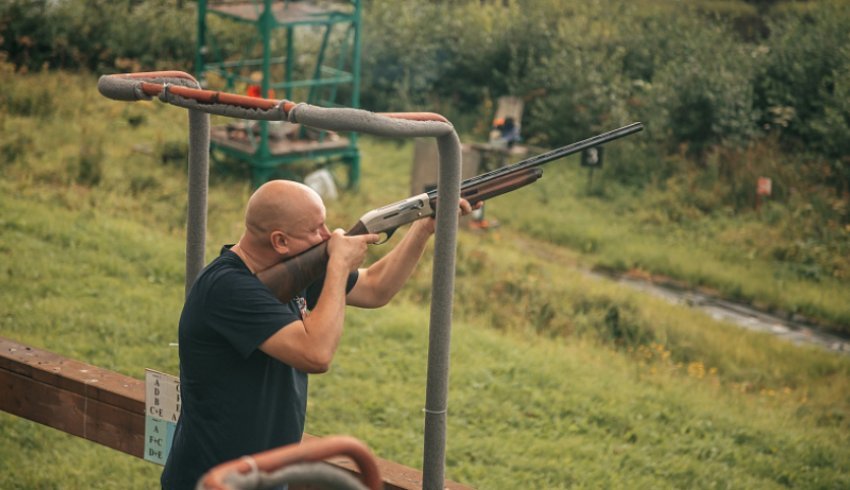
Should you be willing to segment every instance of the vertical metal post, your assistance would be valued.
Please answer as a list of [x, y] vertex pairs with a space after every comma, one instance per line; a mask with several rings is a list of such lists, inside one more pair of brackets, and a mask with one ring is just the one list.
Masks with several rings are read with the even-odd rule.
[[[276, 21], [274, 17], [271, 0], [265, 0], [263, 11], [259, 19], [259, 26], [263, 45], [262, 50], [262, 67], [261, 96], [268, 97], [269, 95], [271, 72], [271, 42], [272, 30]], [[271, 155], [269, 144], [269, 122], [264, 120], [259, 122], [260, 130], [260, 147], [258, 152], [263, 166], [266, 165]], [[290, 94], [286, 93], [286, 98], [290, 99]], [[256, 152], [254, 156], [256, 159]]]
[[460, 141], [456, 133], [452, 131], [437, 139], [440, 158], [440, 172], [438, 184], [440, 202], [437, 208], [435, 247], [432, 282], [433, 286], [430, 321], [426, 398], [423, 473], [423, 490], [440, 490], [444, 488], [449, 363], [457, 234], [461, 165]]
[[187, 228], [186, 259], [185, 294], [188, 295], [190, 288], [205, 264], [205, 242], [207, 218], [207, 207], [209, 164], [210, 120], [209, 114], [199, 111], [189, 109], [188, 188]]
[[[322, 70], [324, 62], [325, 54], [329, 44], [329, 40], [332, 33], [334, 24], [328, 23], [323, 26], [325, 29], [317, 58], [316, 64], [313, 73], [313, 81], [318, 80], [322, 78]], [[306, 102], [310, 104], [320, 104], [324, 103], [319, 99], [322, 87], [313, 83], [310, 87]], [[333, 97], [328, 97], [328, 102], [324, 102], [327, 104], [333, 101]]]
[[195, 73], [199, 81], [201, 81], [203, 77], [204, 65], [204, 57], [206, 50], [206, 16], [207, 0], [198, 0], [197, 5], [198, 12], [197, 27], [197, 33], [195, 59]]
[[[362, 37], [361, 33], [362, 9], [361, 1], [355, 1], [354, 20], [352, 24], [354, 31], [352, 65], [351, 64], [352, 82], [351, 108], [360, 108], [361, 66]], [[348, 175], [349, 188], [357, 188], [359, 184], [360, 174], [360, 157], [358, 147], [358, 133], [352, 132], [349, 136], [352, 154], [346, 162], [349, 164]]]
[[361, 36], [361, 2], [358, 0], [355, 4], [353, 27], [354, 28], [353, 51], [351, 71], [352, 75], [352, 86], [351, 107], [356, 108], [360, 108], [360, 89], [362, 37]]

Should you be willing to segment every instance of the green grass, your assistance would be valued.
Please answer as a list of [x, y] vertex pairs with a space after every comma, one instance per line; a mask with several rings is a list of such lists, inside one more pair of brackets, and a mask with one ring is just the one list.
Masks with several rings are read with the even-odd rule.
[[[657, 266], [665, 260], [684, 270], [687, 264], [708, 278], [729, 276], [741, 266], [725, 250], [734, 248], [670, 226], [666, 239], [652, 238], [660, 228], [643, 228], [621, 201], [582, 195], [584, 176], [568, 163], [546, 169], [543, 182], [488, 204], [488, 215], [501, 219], [503, 227], [486, 234], [460, 233], [448, 419], [447, 477], [481, 488], [845, 488], [850, 486], [850, 359], [737, 328], [582, 273], [579, 266], [618, 261], [655, 272], [675, 273]], [[94, 79], [60, 74], [2, 78], [7, 91], [27, 98], [27, 86], [67, 92], [42, 116], [0, 112], [0, 148], [5, 156], [0, 192], [0, 335], [139, 378], [146, 367], [177, 373], [176, 328], [183, 292], [185, 169], [157, 158], [165, 144], [185, 138], [185, 113], [158, 103], [126, 104], [103, 100], [94, 93]], [[429, 255], [396, 302], [378, 311], [350, 310], [344, 338], [330, 374], [312, 377], [307, 430], [315, 435], [346, 433], [363, 439], [382, 457], [418, 468], [421, 464], [430, 269]], [[160, 467], [15, 417], [0, 413], [0, 488], [156, 488]], [[363, 138], [363, 190], [329, 204], [330, 225], [347, 227], [364, 211], [407, 195], [411, 144]], [[213, 172], [207, 257], [212, 259], [220, 244], [238, 239], [242, 209], [249, 193], [247, 182]], [[828, 298], [833, 284], [821, 282], [808, 285]], [[370, 249], [371, 259], [390, 249], [386, 245]], [[802, 291], [802, 285], [789, 281], [786, 288]], [[134, 128], [129, 120], [145, 119]]]
[[[772, 259], [771, 252], [781, 243], [800, 244], [802, 239], [783, 238], [777, 226], [771, 226], [767, 216], [745, 213], [733, 216], [696, 214], [671, 220], [669, 214], [683, 211], [665, 195], [659, 196], [651, 192], [638, 194], [615, 183], [597, 177], [593, 192], [588, 192], [587, 170], [579, 168], [575, 161], [547, 165], [543, 178], [534, 187], [505, 196], [490, 206], [492, 215], [528, 235], [579, 251], [585, 265], [621, 271], [635, 270], [654, 275], [669, 276], [693, 287], [702, 287], [716, 294], [787, 315], [800, 314], [840, 332], [850, 333], [850, 282], [818, 273], [816, 266]], [[845, 240], [850, 230], [844, 230]], [[791, 209], [780, 212], [791, 214]]]
[[[731, 486], [741, 488], [780, 488], [787, 483], [804, 488], [846, 485], [846, 436], [836, 438], [835, 427], [817, 427], [801, 419], [800, 392], [744, 396], [725, 387], [716, 376], [684, 373], [681, 368], [653, 362], [640, 363], [616, 351], [583, 341], [555, 342], [517, 333], [499, 333], [481, 325], [460, 323], [454, 332], [449, 413], [448, 476], [484, 488], [610, 488], [704, 488]], [[422, 412], [427, 334], [421, 309], [407, 303], [387, 315], [359, 314], [350, 318], [345, 341], [331, 375], [314, 379], [309, 429], [322, 433], [353, 432], [376, 447], [389, 443], [394, 458], [413, 467], [421, 463]]]

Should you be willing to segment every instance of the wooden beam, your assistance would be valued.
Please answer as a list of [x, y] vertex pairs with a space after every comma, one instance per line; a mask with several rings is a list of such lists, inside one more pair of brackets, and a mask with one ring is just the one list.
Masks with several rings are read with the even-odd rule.
[[[7, 412], [57, 429], [143, 459], [145, 422], [145, 389], [143, 381], [0, 337], [0, 409]], [[408, 490], [421, 489], [423, 475], [417, 470], [378, 458], [378, 465], [387, 490]], [[356, 468], [348, 458], [332, 458], [329, 463], [356, 473]], [[453, 490], [467, 490], [471, 488], [447, 480], [445, 488]], [[305, 438], [315, 437], [305, 433]]]
[[0, 409], [138, 457], [143, 457], [144, 441], [144, 382], [52, 353], [0, 338], [0, 385], [3, 393], [0, 399]]

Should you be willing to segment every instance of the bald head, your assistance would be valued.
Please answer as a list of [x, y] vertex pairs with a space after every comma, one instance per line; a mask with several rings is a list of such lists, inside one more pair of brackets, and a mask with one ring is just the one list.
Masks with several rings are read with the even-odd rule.
[[262, 238], [273, 230], [282, 230], [289, 234], [297, 234], [306, 227], [315, 225], [314, 221], [324, 221], [325, 207], [320, 197], [314, 190], [303, 184], [285, 180], [274, 180], [264, 184], [256, 190], [249, 200], [245, 215], [246, 234], [252, 235], [256, 238]]

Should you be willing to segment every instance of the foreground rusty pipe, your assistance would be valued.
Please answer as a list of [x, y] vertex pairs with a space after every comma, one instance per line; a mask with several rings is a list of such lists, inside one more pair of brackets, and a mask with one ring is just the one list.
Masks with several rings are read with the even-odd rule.
[[[148, 98], [161, 96], [166, 90], [185, 99], [190, 99], [202, 104], [220, 104], [237, 108], [263, 110], [272, 110], [281, 107], [284, 116], [288, 116], [290, 111], [295, 107], [297, 103], [284, 99], [280, 100], [246, 96], [225, 92], [201, 89], [195, 78], [185, 72], [175, 71], [163, 71], [159, 72], [143, 72], [126, 74], [110, 75], [101, 78], [121, 87], [122, 92], [133, 98], [120, 97], [120, 100], [140, 100], [142, 94]], [[375, 113], [382, 116], [397, 119], [415, 121], [433, 121], [447, 123], [449, 122], [443, 115], [430, 112], [394, 112], [390, 113]], [[118, 99], [115, 93], [105, 94], [109, 97]], [[186, 82], [186, 85], [171, 85], [175, 82]]]
[[324, 438], [307, 440], [300, 443], [281, 447], [223, 463], [210, 469], [200, 480], [198, 488], [205, 490], [229, 490], [234, 488], [226, 482], [227, 477], [233, 473], [246, 474], [253, 472], [270, 473], [291, 465], [309, 462], [319, 462], [335, 456], [347, 456], [359, 467], [362, 483], [371, 490], [379, 490], [384, 487], [373, 455], [365, 444], [354, 438], [346, 436], [330, 436]]

